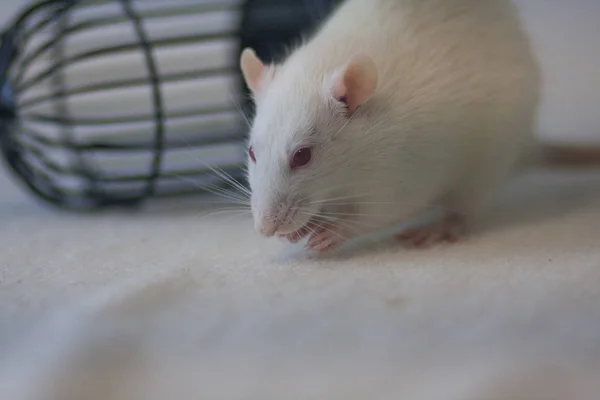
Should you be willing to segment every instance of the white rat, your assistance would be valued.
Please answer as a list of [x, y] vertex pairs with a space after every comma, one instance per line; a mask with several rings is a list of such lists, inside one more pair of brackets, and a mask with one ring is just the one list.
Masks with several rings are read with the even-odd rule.
[[455, 240], [464, 232], [466, 224], [481, 211], [492, 194], [511, 174], [532, 149], [540, 86], [540, 73], [513, 3], [508, 0], [346, 0], [312, 37], [298, 47], [280, 65], [265, 65], [251, 49], [244, 49], [240, 61], [242, 73], [257, 105], [248, 143], [248, 177], [251, 190], [251, 205], [257, 231], [267, 237], [282, 236], [294, 243], [308, 236], [307, 247], [319, 251], [327, 250], [354, 236], [394, 226], [430, 210], [435, 206], [445, 209], [445, 215], [439, 220], [404, 232], [399, 237], [415, 245], [431, 244], [441, 240]]

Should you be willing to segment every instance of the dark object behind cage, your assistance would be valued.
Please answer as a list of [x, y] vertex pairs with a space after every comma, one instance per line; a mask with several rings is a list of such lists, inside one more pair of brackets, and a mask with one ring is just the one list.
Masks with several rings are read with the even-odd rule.
[[[198, 1], [180, 0], [165, 2], [123, 0], [56, 0], [37, 3], [25, 10], [3, 34], [0, 52], [0, 143], [5, 161], [14, 174], [38, 197], [58, 206], [74, 209], [94, 209], [110, 206], [135, 205], [150, 197], [169, 196], [206, 191], [222, 183], [221, 173], [243, 182], [244, 140], [247, 129], [243, 122], [242, 111], [249, 118], [253, 109], [237, 67], [237, 58], [242, 47], [252, 46], [265, 61], [281, 59], [287, 46], [297, 41], [301, 33], [309, 32], [340, 1], [328, 0], [310, 0]], [[174, 53], [190, 55], [188, 59], [174, 59]]]

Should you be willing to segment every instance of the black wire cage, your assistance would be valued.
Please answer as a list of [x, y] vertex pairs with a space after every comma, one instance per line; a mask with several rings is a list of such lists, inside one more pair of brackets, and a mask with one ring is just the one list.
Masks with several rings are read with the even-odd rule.
[[96, 209], [111, 206], [137, 205], [147, 198], [202, 192], [222, 182], [217, 169], [244, 183], [246, 121], [254, 111], [238, 68], [238, 57], [242, 48], [251, 45], [266, 62], [281, 59], [286, 48], [315, 27], [341, 1], [327, 0], [195, 0], [51, 0], [33, 4], [22, 12], [4, 32], [0, 49], [0, 144], [6, 164], [35, 196], [57, 206], [72, 209]]

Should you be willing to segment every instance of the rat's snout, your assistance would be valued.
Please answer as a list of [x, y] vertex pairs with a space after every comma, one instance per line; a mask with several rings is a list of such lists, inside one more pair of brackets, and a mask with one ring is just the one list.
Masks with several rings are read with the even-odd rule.
[[266, 237], [271, 237], [278, 233], [289, 230], [293, 220], [294, 215], [290, 215], [294, 212], [286, 204], [280, 204], [273, 207], [267, 212], [257, 212], [255, 215], [255, 228], [257, 232]]
[[266, 237], [270, 237], [274, 236], [279, 229], [285, 217], [286, 211], [279, 209], [276, 213], [263, 213], [256, 218], [255, 223], [255, 228], [261, 235]]
[[277, 223], [273, 219], [263, 216], [256, 220], [255, 227], [258, 232], [263, 236], [268, 237], [273, 237], [278, 228]]

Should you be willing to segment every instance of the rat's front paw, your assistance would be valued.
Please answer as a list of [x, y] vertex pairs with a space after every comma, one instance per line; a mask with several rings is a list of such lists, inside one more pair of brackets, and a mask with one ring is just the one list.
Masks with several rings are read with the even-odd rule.
[[328, 226], [326, 227], [320, 227], [315, 230], [310, 237], [306, 245], [309, 249], [320, 252], [324, 252], [329, 250], [341, 244], [345, 239], [344, 234], [334, 227]]
[[465, 219], [455, 214], [451, 214], [439, 221], [426, 225], [410, 229], [396, 236], [399, 241], [412, 248], [426, 248], [442, 242], [457, 242], [465, 236], [466, 232], [466, 224]]
[[293, 232], [289, 234], [279, 235], [279, 237], [285, 239], [291, 243], [293, 244], [298, 242], [310, 234], [311, 234], [313, 228], [310, 224], [306, 226], [297, 231]]

